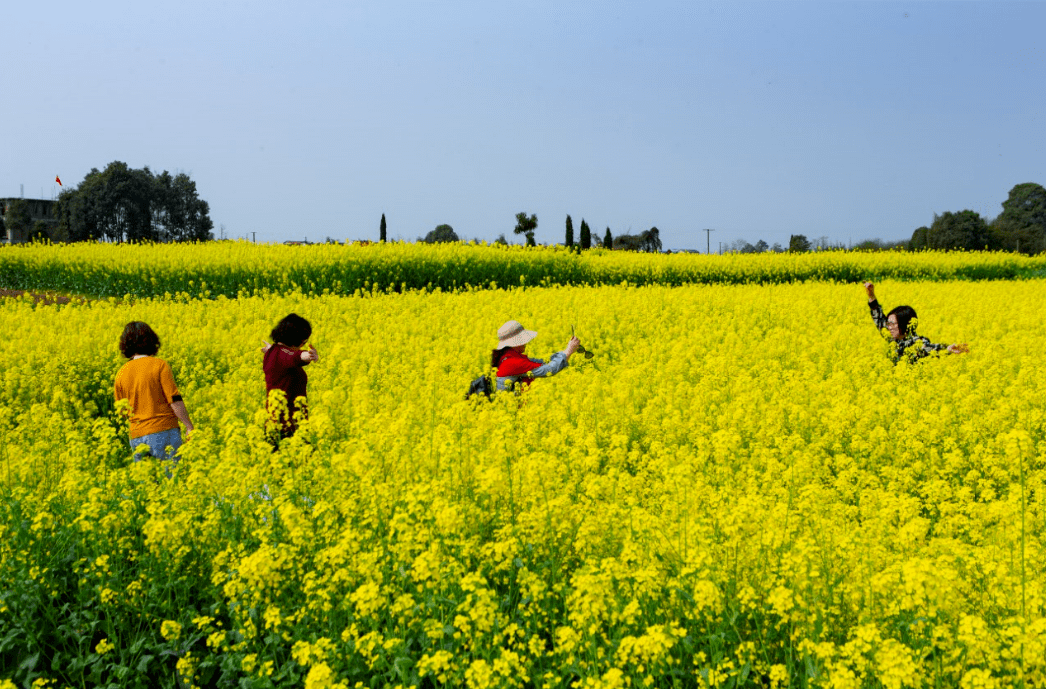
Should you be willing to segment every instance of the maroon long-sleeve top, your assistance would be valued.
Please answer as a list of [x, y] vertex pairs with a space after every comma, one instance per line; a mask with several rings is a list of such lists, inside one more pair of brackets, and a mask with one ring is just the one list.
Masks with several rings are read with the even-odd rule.
[[303, 367], [311, 362], [301, 360], [301, 349], [274, 343], [264, 354], [263, 367], [266, 383], [266, 396], [274, 389], [281, 390], [285, 393], [288, 405], [289, 421], [293, 429], [293, 417], [298, 408], [297, 398], [305, 398], [308, 376]]

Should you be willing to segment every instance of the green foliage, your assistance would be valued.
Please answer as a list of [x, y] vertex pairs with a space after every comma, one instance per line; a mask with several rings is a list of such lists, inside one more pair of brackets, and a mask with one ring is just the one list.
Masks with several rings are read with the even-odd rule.
[[983, 250], [989, 245], [989, 239], [987, 223], [979, 214], [971, 210], [965, 210], [957, 213], [949, 212], [939, 215], [935, 215], [934, 221], [927, 233], [927, 244], [929, 248], [948, 250], [954, 249], [973, 250]]
[[591, 231], [586, 221], [582, 219], [580, 230], [580, 249], [586, 250], [591, 248]]
[[73, 241], [100, 239], [119, 242], [130, 241], [178, 242], [211, 240], [213, 235], [208, 203], [199, 198], [195, 183], [184, 172], [173, 176], [166, 171], [156, 176], [148, 168], [132, 169], [122, 162], [114, 160], [103, 172], [93, 168], [77, 187], [64, 189], [57, 199], [55, 213], [59, 220], [59, 232]]
[[29, 241], [51, 241], [54, 239], [51, 235], [52, 229], [48, 223], [42, 220], [37, 220], [33, 225], [29, 235]]
[[387, 227], [386, 220], [384, 212], [381, 217], [379, 235], [379, 241], [383, 242], [387, 241]]
[[[652, 253], [660, 253], [662, 246], [658, 228], [652, 227], [651, 229], [643, 232], [638, 235], [624, 234], [612, 239], [613, 247], [618, 250]], [[609, 235], [609, 227], [607, 231]]]
[[895, 241], [891, 242], [875, 238], [874, 239], [864, 240], [853, 246], [853, 250], [860, 251], [878, 251], [905, 250], [912, 246], [910, 242], [901, 241], [899, 242]]
[[1007, 200], [1002, 203], [1003, 211], [993, 224], [992, 233], [999, 247], [1009, 251], [1017, 251], [1027, 254], [1034, 254], [1046, 251], [1046, 188], [1036, 183], [1025, 183], [1014, 186], [1011, 190]]
[[912, 250], [920, 250], [929, 248], [928, 240], [929, 228], [924, 226], [918, 228], [914, 231], [909, 244], [909, 248]]
[[808, 252], [811, 247], [810, 241], [803, 235], [791, 235], [790, 238], [788, 250], [790, 252], [797, 253]]
[[641, 251], [642, 241], [642, 237], [638, 235], [625, 234], [617, 236], [614, 240], [614, 246], [616, 250], [630, 251], [637, 252]]
[[603, 242], [604, 249], [612, 250], [614, 247], [614, 239], [611, 232], [611, 228], [607, 227]]
[[525, 212], [516, 213], [516, 225], [513, 231], [517, 235], [522, 234], [526, 236], [526, 242], [527, 246], [535, 246], [534, 233], [538, 225], [538, 221], [537, 216], [532, 214], [528, 217]]
[[449, 224], [440, 224], [432, 231], [427, 234], [423, 241], [430, 244], [437, 243], [458, 242], [459, 238], [452, 228]]
[[641, 234], [640, 250], [649, 253], [659, 253], [662, 248], [662, 243], [659, 236], [659, 229], [655, 226], [646, 231]]
[[574, 233], [571, 215], [567, 214], [566, 219], [565, 246], [569, 248], [574, 247]]

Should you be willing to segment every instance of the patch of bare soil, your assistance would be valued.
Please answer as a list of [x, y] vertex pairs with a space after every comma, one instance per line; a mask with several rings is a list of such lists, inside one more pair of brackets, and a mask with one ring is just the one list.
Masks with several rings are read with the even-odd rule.
[[[35, 303], [47, 305], [58, 304], [67, 304], [74, 301], [81, 302], [88, 301], [84, 298], [80, 297], [73, 298], [65, 295], [29, 292], [29, 295], [33, 298]], [[0, 288], [0, 299], [5, 298], [18, 298], [22, 297], [27, 293], [23, 290], [13, 290]]]

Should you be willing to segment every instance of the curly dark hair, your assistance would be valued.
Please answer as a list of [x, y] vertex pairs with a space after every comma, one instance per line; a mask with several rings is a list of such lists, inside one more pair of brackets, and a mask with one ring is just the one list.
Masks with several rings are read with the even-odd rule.
[[148, 324], [138, 321], [134, 321], [126, 324], [119, 341], [119, 349], [126, 358], [130, 359], [139, 354], [154, 356], [158, 351], [161, 343], [157, 335]]
[[911, 321], [917, 321], [917, 316], [915, 311], [911, 306], [903, 305], [895, 308], [890, 311], [887, 317], [891, 315], [895, 316], [902, 336], [910, 336], [915, 334], [915, 324]]
[[274, 343], [280, 343], [294, 347], [299, 347], [307, 342], [312, 332], [311, 324], [305, 319], [297, 314], [291, 313], [280, 320], [271, 332], [270, 336]]

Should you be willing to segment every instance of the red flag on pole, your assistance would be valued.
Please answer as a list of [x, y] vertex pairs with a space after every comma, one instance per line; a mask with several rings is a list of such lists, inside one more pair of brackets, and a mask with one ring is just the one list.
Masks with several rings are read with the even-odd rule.
[[60, 180], [59, 176], [56, 175], [56, 182], [60, 185], [58, 186], [62, 186], [61, 180]]

